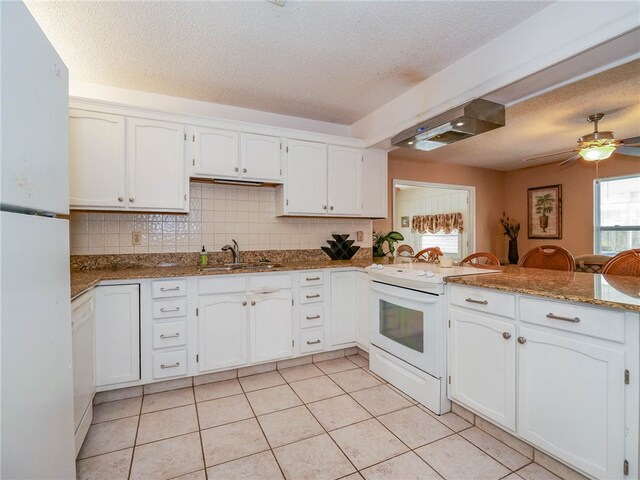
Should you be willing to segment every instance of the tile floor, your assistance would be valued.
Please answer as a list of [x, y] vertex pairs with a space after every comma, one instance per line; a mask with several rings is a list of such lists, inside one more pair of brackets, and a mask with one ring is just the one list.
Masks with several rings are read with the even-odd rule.
[[100, 404], [94, 407], [94, 420], [77, 461], [78, 478], [98, 480], [139, 479], [225, 480], [292, 479], [322, 480], [341, 479], [439, 479], [458, 480], [467, 479], [552, 480], [558, 477], [510, 447], [453, 413], [437, 416], [370, 373], [367, 360], [357, 355], [291, 368]]

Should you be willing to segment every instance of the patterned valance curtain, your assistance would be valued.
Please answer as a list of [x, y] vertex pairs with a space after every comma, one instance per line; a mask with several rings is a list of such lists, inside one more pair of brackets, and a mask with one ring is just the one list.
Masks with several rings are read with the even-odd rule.
[[429, 233], [434, 234], [440, 231], [444, 231], [445, 234], [449, 234], [453, 230], [458, 230], [459, 232], [463, 232], [463, 224], [462, 213], [458, 212], [459, 213], [451, 213], [431, 215], [420, 215], [412, 217], [412, 231], [416, 231], [421, 234]]

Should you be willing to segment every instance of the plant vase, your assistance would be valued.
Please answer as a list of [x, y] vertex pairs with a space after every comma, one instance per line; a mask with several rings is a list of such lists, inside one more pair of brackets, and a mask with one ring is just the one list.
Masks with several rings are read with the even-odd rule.
[[517, 242], [517, 238], [514, 238], [509, 240], [509, 244], [508, 259], [510, 264], [512, 264], [517, 265], [519, 258], [518, 247]]
[[547, 227], [548, 229], [549, 221], [549, 217], [545, 215], [543, 215], [539, 217], [539, 221], [540, 227], [544, 233], [545, 232], [546, 232]]

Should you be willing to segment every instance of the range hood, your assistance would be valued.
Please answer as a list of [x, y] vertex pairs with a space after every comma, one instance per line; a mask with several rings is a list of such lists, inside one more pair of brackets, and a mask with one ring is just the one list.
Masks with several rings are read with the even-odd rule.
[[391, 139], [392, 146], [411, 148], [428, 151], [450, 144], [505, 125], [505, 109], [503, 105], [483, 99], [476, 99], [416, 125], [400, 133]]

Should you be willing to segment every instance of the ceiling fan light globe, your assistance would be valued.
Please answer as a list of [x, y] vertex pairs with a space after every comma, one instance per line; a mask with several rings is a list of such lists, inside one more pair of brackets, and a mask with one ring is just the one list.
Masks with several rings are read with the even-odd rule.
[[617, 146], [607, 145], [594, 147], [584, 148], [579, 151], [579, 155], [586, 161], [597, 161], [604, 160], [610, 157], [615, 150]]

